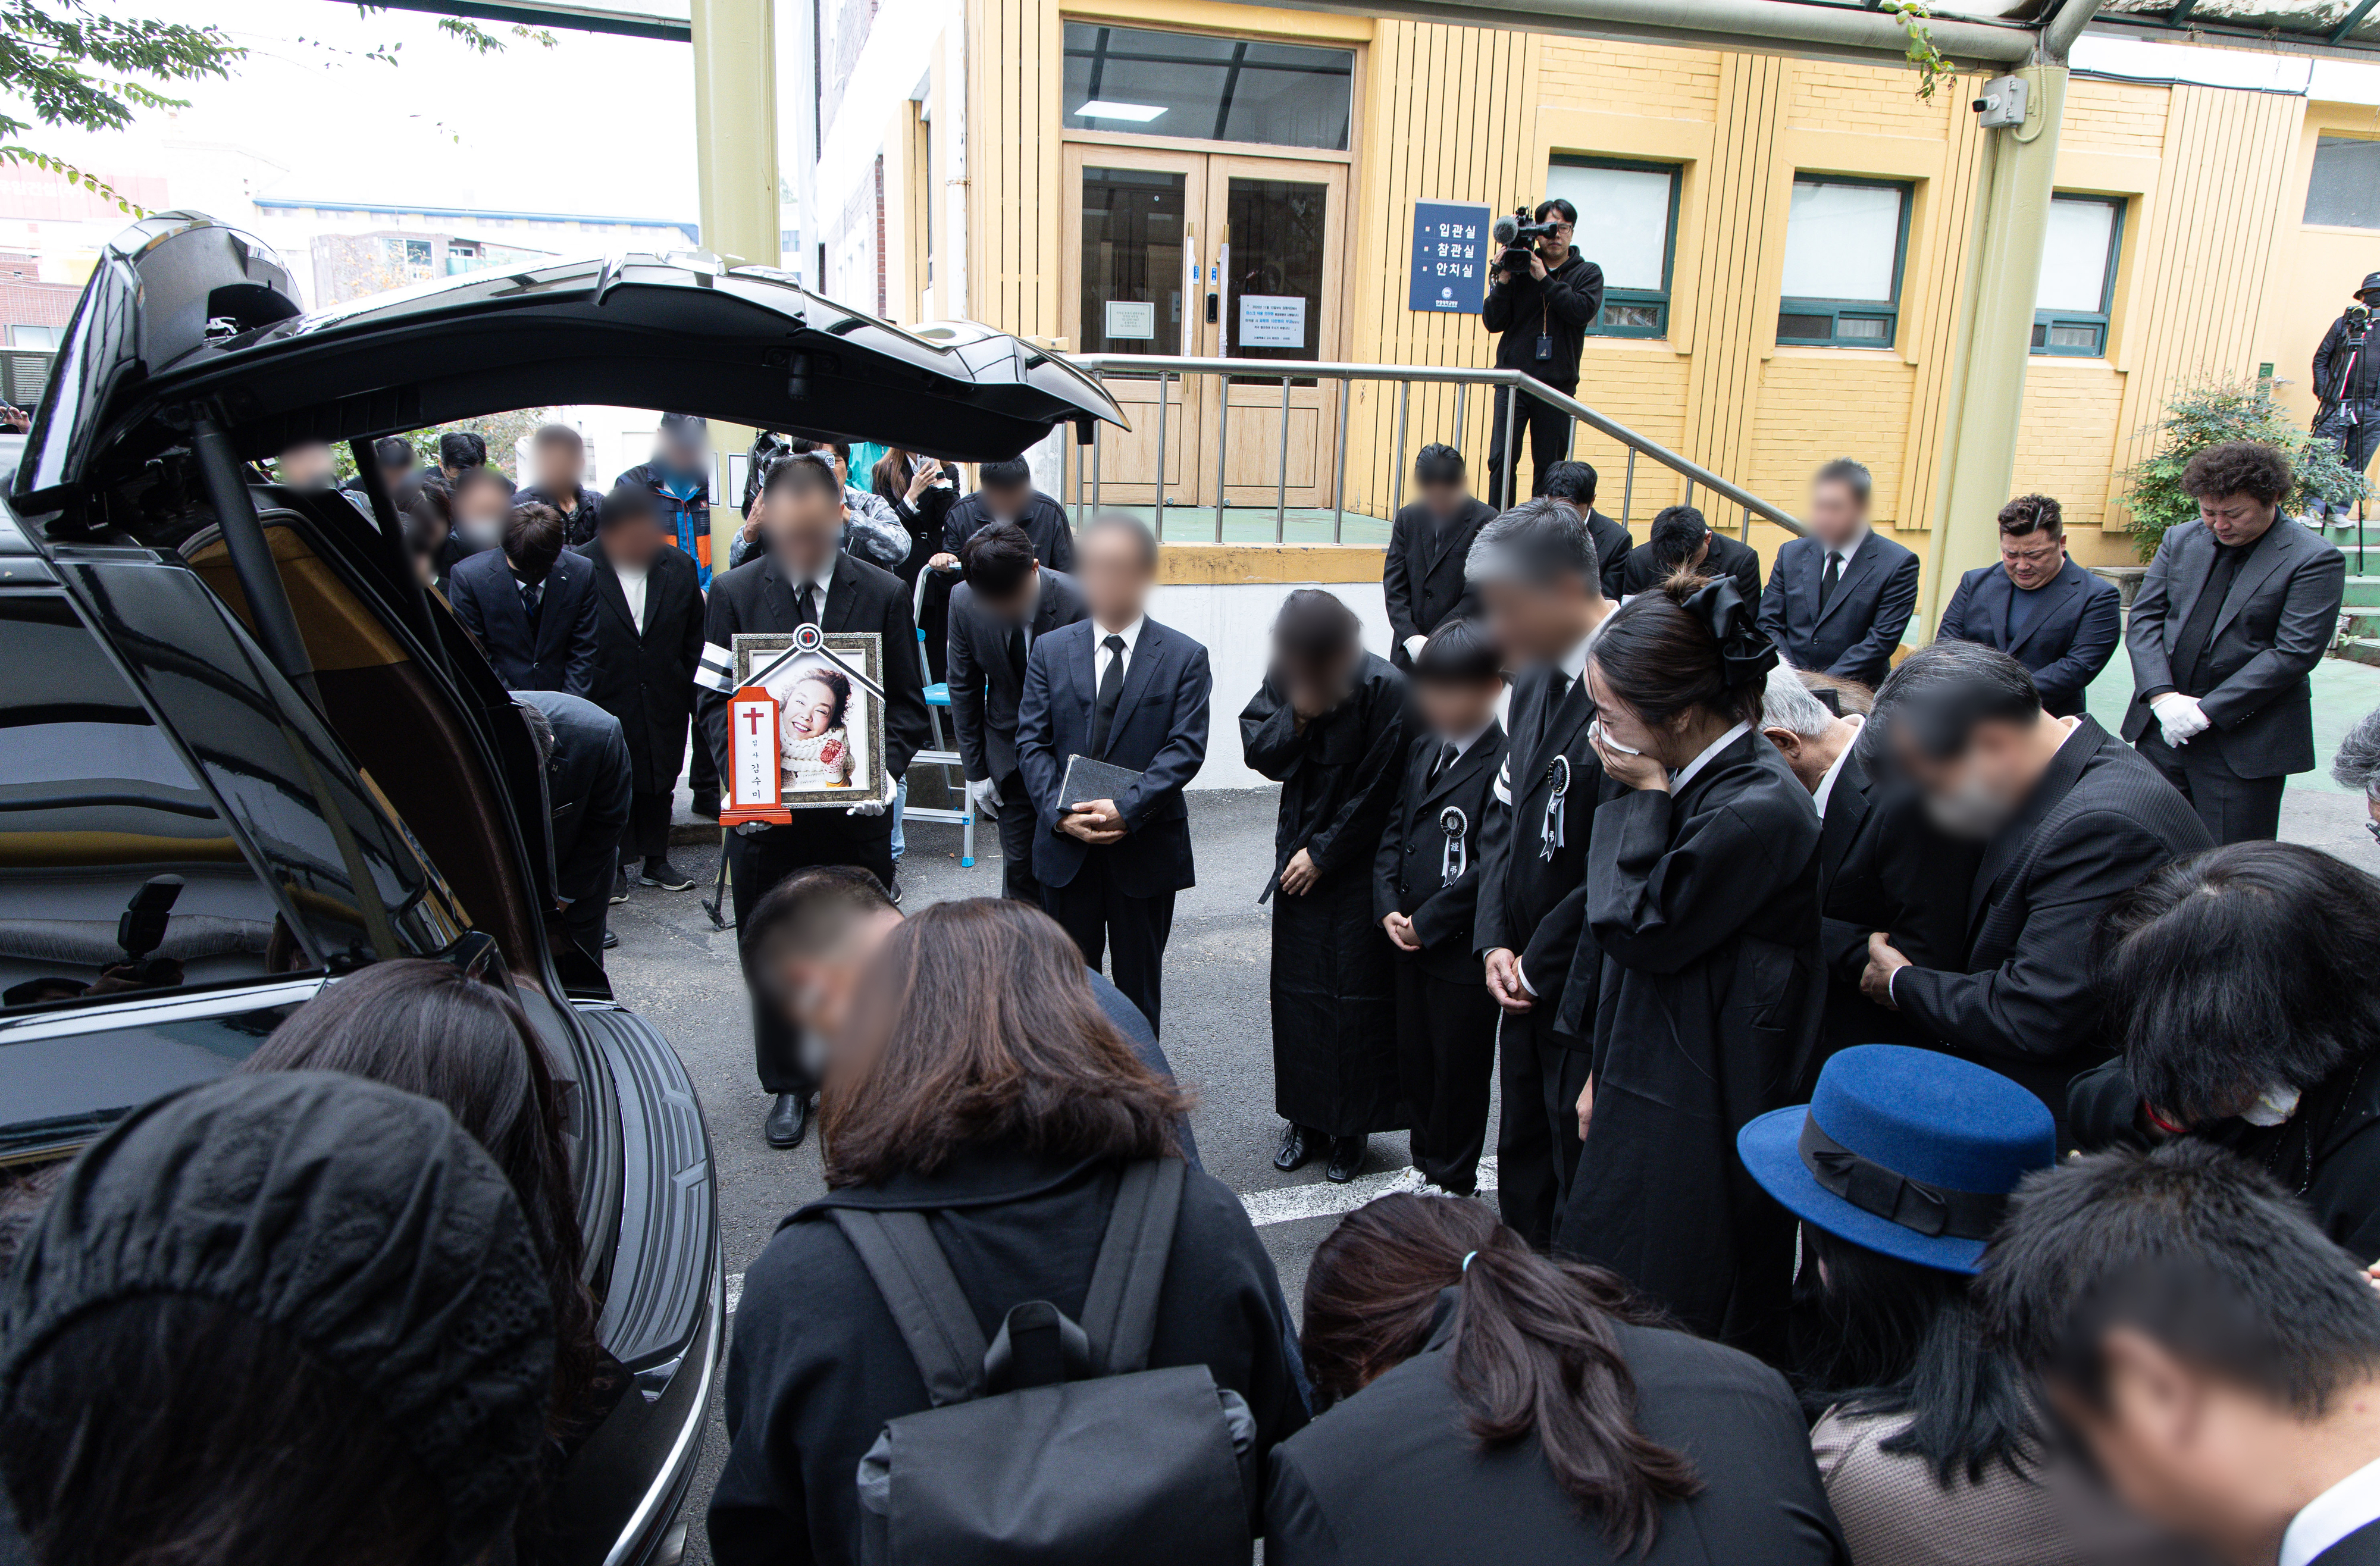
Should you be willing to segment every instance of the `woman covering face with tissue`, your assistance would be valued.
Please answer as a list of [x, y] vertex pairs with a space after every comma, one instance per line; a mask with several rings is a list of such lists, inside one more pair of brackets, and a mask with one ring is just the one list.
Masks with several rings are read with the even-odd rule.
[[2364, 1263], [2380, 1256], [2380, 986], [2370, 955], [2380, 944], [2380, 881], [2328, 854], [2301, 844], [2256, 841], [2221, 846], [2173, 863], [2108, 906], [2095, 940], [2095, 983], [2105, 1002], [2101, 1035], [2120, 1057], [2073, 1080], [2067, 1103], [2072, 1136], [2085, 1150], [2190, 1136], [2220, 1144], [2258, 1163], [2307, 1205], [2330, 1238]]

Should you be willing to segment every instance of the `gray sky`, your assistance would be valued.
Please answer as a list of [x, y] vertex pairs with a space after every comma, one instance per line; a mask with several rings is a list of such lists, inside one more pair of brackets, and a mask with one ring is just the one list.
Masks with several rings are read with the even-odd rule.
[[[104, 172], [156, 172], [160, 140], [237, 144], [288, 169], [259, 194], [661, 218], [696, 217], [691, 50], [685, 44], [562, 30], [552, 50], [514, 36], [504, 23], [480, 24], [509, 45], [504, 53], [481, 56], [437, 30], [434, 18], [398, 10], [359, 16], [357, 6], [325, 0], [98, 0], [112, 14], [222, 25], [251, 53], [233, 81], [197, 83], [173, 92], [192, 102], [185, 111], [142, 113], [130, 131], [102, 137], [35, 129], [27, 140]], [[375, 45], [397, 44], [395, 67], [361, 57]]]

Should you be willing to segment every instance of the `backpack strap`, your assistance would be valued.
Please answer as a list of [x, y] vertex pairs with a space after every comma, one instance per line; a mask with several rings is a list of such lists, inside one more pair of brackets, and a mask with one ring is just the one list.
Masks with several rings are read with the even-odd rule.
[[1110, 1375], [1137, 1372], [1146, 1367], [1185, 1177], [1185, 1165], [1178, 1157], [1134, 1161], [1124, 1167], [1086, 1300], [1082, 1324], [1097, 1361]]
[[906, 1342], [935, 1407], [967, 1402], [982, 1393], [987, 1343], [974, 1312], [921, 1212], [907, 1210], [877, 1211], [837, 1207], [831, 1214], [863, 1262]]

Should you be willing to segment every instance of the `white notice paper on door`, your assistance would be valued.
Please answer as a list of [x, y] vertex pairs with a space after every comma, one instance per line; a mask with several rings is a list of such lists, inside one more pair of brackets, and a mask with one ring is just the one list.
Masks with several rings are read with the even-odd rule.
[[1302, 348], [1305, 345], [1307, 299], [1303, 296], [1274, 296], [1241, 295], [1238, 299], [1238, 346], [1242, 347]]
[[1153, 302], [1142, 302], [1110, 300], [1105, 303], [1105, 336], [1111, 340], [1152, 340], [1155, 335], [1155, 306]]

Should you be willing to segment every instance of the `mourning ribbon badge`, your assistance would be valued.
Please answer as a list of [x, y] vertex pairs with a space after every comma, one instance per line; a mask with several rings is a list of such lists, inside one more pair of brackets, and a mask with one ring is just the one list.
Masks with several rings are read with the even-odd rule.
[[1572, 780], [1571, 765], [1567, 755], [1557, 754], [1548, 765], [1548, 775], [1551, 787], [1542, 821], [1539, 851], [1541, 859], [1550, 861], [1565, 844], [1564, 803]]
[[1449, 805], [1440, 813], [1439, 825], [1445, 840], [1441, 864], [1441, 886], [1451, 886], [1464, 874], [1467, 868], [1467, 833], [1469, 826], [1466, 815], [1459, 807]]

